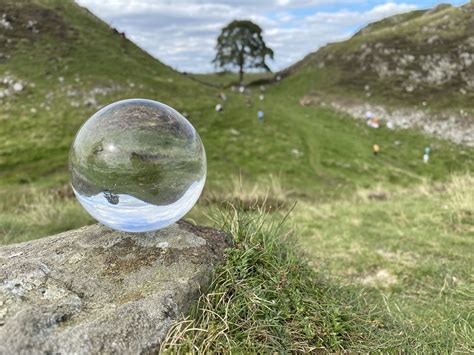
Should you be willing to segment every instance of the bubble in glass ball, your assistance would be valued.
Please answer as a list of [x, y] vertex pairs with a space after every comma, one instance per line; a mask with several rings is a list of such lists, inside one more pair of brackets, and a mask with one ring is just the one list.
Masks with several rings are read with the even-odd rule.
[[196, 203], [204, 187], [206, 176], [206, 157], [204, 147], [198, 134], [192, 125], [180, 114], [169, 106], [155, 101], [142, 99], [131, 99], [121, 101], [108, 105], [96, 113], [81, 127], [72, 144], [69, 156], [69, 166], [72, 188], [78, 200], [91, 216], [100, 222], [114, 229], [130, 232], [143, 232], [162, 229], [183, 217]]

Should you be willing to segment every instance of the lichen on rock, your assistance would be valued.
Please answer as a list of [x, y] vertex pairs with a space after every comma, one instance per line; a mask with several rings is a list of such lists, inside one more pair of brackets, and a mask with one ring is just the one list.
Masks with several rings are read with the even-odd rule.
[[171, 323], [196, 300], [201, 290], [207, 287], [211, 279], [213, 269], [224, 257], [224, 251], [231, 243], [223, 233], [212, 229], [180, 222], [161, 231], [136, 234], [114, 231], [100, 225], [93, 225], [38, 240], [0, 248], [0, 354], [17, 353], [137, 353], [156, 349]]

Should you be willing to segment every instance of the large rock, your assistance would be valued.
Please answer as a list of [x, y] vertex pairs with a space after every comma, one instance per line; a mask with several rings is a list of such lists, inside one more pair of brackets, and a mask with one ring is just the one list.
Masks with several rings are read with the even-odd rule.
[[201, 290], [208, 286], [214, 266], [223, 259], [224, 249], [230, 245], [224, 234], [209, 228], [197, 227], [185, 222], [180, 222], [163, 230], [149, 233], [133, 234], [115, 231], [100, 225], [93, 225], [34, 241], [0, 248], [0, 354], [25, 353], [130, 353], [149, 352], [156, 349], [172, 322], [196, 300]]

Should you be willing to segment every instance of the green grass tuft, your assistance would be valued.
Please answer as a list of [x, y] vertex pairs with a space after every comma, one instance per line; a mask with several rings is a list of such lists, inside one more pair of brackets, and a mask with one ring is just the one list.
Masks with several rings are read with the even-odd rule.
[[[322, 350], [337, 351], [356, 349], [377, 333], [384, 332], [384, 322], [376, 308], [363, 305], [361, 294], [356, 290], [335, 285], [309, 267], [305, 259], [292, 246], [291, 236], [282, 227], [282, 219], [265, 213], [263, 209], [244, 212], [232, 206], [219, 210], [213, 222], [233, 238], [236, 247], [227, 250], [227, 258], [225, 264], [217, 269], [214, 279], [208, 291], [200, 297], [190, 316], [173, 325], [161, 347], [161, 352], [229, 352], [279, 352], [283, 351], [306, 352]], [[380, 343], [385, 348], [391, 345]]]

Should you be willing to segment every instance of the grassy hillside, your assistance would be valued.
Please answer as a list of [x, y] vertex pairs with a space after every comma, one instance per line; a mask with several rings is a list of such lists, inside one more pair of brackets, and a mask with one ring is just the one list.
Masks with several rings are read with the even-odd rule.
[[[179, 110], [189, 110], [194, 103], [187, 98], [206, 91], [206, 87], [197, 85], [154, 59], [131, 42], [123, 39], [108, 26], [85, 10], [68, 1], [1, 1], [0, 12], [7, 14], [12, 28], [0, 28], [0, 38], [6, 44], [4, 58], [0, 64], [0, 74], [7, 96], [2, 98], [0, 135], [2, 139], [0, 149], [1, 183], [11, 183], [36, 181], [56, 175], [63, 175], [66, 161], [66, 157], [72, 137], [83, 122], [100, 107], [115, 100], [132, 97], [145, 97], [159, 99], [170, 104]], [[19, 83], [23, 89], [15, 92], [14, 85]], [[32, 29], [26, 29], [32, 23]]]
[[[442, 179], [454, 171], [469, 169], [474, 163], [471, 154], [445, 142], [430, 139], [414, 132], [381, 130], [374, 132], [362, 125], [324, 108], [304, 108], [297, 104], [299, 98], [311, 87], [314, 76], [307, 77], [298, 76], [267, 88], [264, 101], [259, 101], [259, 88], [253, 88], [244, 94], [227, 91], [228, 100], [224, 103], [224, 113], [214, 112], [220, 90], [199, 84], [163, 65], [85, 10], [70, 2], [45, 0], [32, 2], [2, 2], [1, 12], [7, 14], [12, 28], [1, 28], [1, 38], [7, 44], [6, 56], [0, 65], [1, 75], [10, 94], [1, 99], [0, 116], [2, 123], [0, 127], [0, 191], [4, 216], [1, 229], [5, 239], [30, 238], [29, 229], [39, 236], [82, 224], [88, 219], [69, 199], [71, 195], [68, 188], [67, 155], [72, 138], [82, 123], [101, 106], [117, 100], [132, 97], [144, 97], [162, 101], [187, 114], [202, 136], [208, 156], [209, 172], [205, 196], [215, 199], [229, 188], [229, 182], [240, 175], [244, 181], [266, 183], [272, 177], [277, 178], [293, 199], [326, 199], [344, 195], [356, 188], [384, 182], [400, 185], [413, 184], [422, 177]], [[52, 218], [49, 222], [32, 219], [15, 221], [24, 204], [31, 211], [34, 199], [44, 200], [41, 196], [44, 189], [47, 196], [56, 195], [73, 209], [78, 218]], [[425, 166], [420, 159], [424, 146], [432, 144], [434, 151], [433, 163]], [[382, 155], [376, 160], [371, 154], [371, 146], [377, 142], [382, 146]], [[257, 121], [257, 109], [265, 110], [265, 124]], [[18, 92], [11, 89], [17, 82], [24, 88]], [[68, 209], [59, 208], [58, 213], [67, 213]], [[456, 164], [461, 159], [465, 165]]]
[[[150, 56], [90, 13], [69, 1], [56, 0], [12, 1], [0, 2], [0, 14], [5, 13], [9, 25], [0, 27], [0, 229], [0, 244], [30, 240], [94, 222], [73, 198], [68, 182], [67, 159], [70, 144], [80, 125], [102, 106], [120, 99], [138, 97], [159, 100], [186, 114], [202, 136], [208, 159], [208, 179], [203, 197], [188, 217], [205, 224], [215, 224], [206, 215], [223, 201], [230, 201], [243, 206], [244, 211], [255, 203], [276, 216], [284, 214], [297, 202], [290, 219], [294, 224], [294, 241], [303, 245], [313, 266], [337, 276], [338, 282], [369, 290], [370, 295], [363, 299], [357, 292], [351, 293], [356, 302], [373, 304], [376, 310], [400, 325], [404, 333], [396, 326], [371, 338], [362, 334], [373, 330], [357, 327], [372, 320], [361, 316], [358, 307], [346, 311], [343, 299], [331, 292], [324, 294], [334, 307], [322, 318], [317, 330], [309, 326], [302, 344], [309, 340], [307, 351], [318, 334], [319, 347], [335, 350], [407, 348], [468, 351], [468, 338], [473, 335], [463, 296], [471, 283], [462, 265], [470, 263], [466, 253], [472, 248], [472, 207], [467, 201], [458, 209], [444, 209], [444, 200], [450, 198], [451, 175], [458, 174], [468, 180], [474, 165], [473, 150], [408, 130], [374, 129], [324, 107], [302, 107], [299, 99], [314, 89], [359, 97], [365, 81], [355, 76], [348, 83], [345, 78], [350, 74], [340, 64], [307, 59], [292, 69], [294, 74], [261, 90], [258, 85], [241, 94], [224, 87], [233, 77], [194, 76], [179, 74]], [[348, 41], [322, 51], [334, 51], [334, 60], [340, 60], [350, 48], [356, 48], [369, 37], [378, 43], [388, 36], [387, 43], [392, 43], [391, 32], [382, 21]], [[298, 280], [314, 277], [309, 270], [291, 273], [295, 284], [286, 291], [298, 290], [288, 307], [288, 315], [303, 304], [298, 322], [305, 319], [308, 309], [320, 309], [318, 305], [308, 305], [307, 299], [323, 289], [309, 287], [297, 289]], [[369, 85], [381, 85], [375, 99], [397, 102], [405, 95], [373, 76]], [[448, 91], [454, 105], [469, 105], [470, 92]], [[237, 248], [236, 255], [245, 255], [261, 246], [262, 240], [258, 238]], [[408, 24], [434, 14], [417, 13], [400, 17], [397, 21]], [[289, 241], [264, 255], [266, 260], [281, 256]], [[433, 152], [429, 165], [422, 162], [423, 148], [430, 145]], [[473, 196], [467, 183], [455, 189], [457, 196]], [[276, 265], [280, 271], [295, 265], [295, 255]], [[246, 350], [243, 333], [236, 329], [234, 343]], [[302, 334], [285, 332], [281, 336], [287, 345]], [[419, 267], [405, 262], [405, 256], [428, 262]], [[279, 329], [283, 331], [289, 318], [279, 318], [275, 311]], [[382, 148], [379, 156], [373, 157], [372, 146], [375, 142]], [[266, 113], [263, 124], [256, 119], [259, 108]], [[249, 269], [245, 269], [251, 285], [258, 281]], [[224, 112], [214, 112], [216, 103], [224, 104]], [[459, 13], [459, 9], [448, 8], [437, 12]], [[229, 261], [231, 268], [242, 259], [237, 257]], [[219, 279], [215, 285], [227, 284], [228, 279]], [[227, 95], [226, 102], [218, 97], [222, 91]], [[210, 82], [215, 86], [201, 84], [195, 80]], [[230, 230], [245, 241], [247, 237]], [[234, 309], [239, 318], [241, 309]], [[423, 306], [419, 309], [420, 294]]]
[[[323, 90], [330, 93], [360, 98], [374, 102], [395, 105], [421, 106], [422, 101], [428, 102], [433, 109], [464, 109], [472, 115], [474, 106], [474, 16], [474, 5], [472, 2], [460, 7], [443, 5], [431, 10], [416, 11], [387, 18], [368, 26], [346, 41], [328, 45], [306, 57], [283, 72], [284, 76], [292, 74], [313, 77], [313, 90]], [[325, 73], [317, 77], [316, 72]]]
[[[186, 73], [190, 78], [205, 85], [217, 88], [227, 89], [233, 86], [237, 87], [240, 85], [239, 80], [239, 74], [230, 72], [221, 72], [217, 73], [197, 74], [190, 73]], [[244, 85], [251, 85], [255, 82], [272, 80], [274, 75], [270, 72], [265, 72], [263, 73], [245, 73], [244, 78]]]

